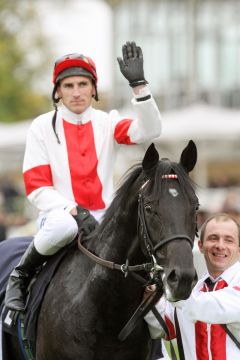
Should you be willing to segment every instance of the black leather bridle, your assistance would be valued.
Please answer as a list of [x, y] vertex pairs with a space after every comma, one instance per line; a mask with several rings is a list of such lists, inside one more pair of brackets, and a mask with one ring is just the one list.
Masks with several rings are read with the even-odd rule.
[[148, 182], [148, 181], [143, 184], [143, 185], [140, 190], [138, 200], [138, 218], [139, 226], [138, 224], [139, 234], [142, 234], [143, 241], [148, 253], [151, 258], [155, 256], [156, 250], [157, 250], [162, 247], [168, 243], [177, 239], [178, 240], [180, 239], [188, 241], [190, 244], [191, 248], [193, 248], [194, 242], [194, 238], [192, 238], [185, 234], [177, 234], [161, 240], [154, 246], [148, 231], [145, 214], [144, 205], [144, 200], [142, 192], [142, 190]]

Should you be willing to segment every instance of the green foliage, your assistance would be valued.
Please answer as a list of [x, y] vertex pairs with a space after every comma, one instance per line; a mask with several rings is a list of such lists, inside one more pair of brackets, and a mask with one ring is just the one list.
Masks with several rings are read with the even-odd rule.
[[13, 122], [32, 118], [49, 108], [49, 97], [42, 94], [37, 88], [36, 84], [43, 75], [49, 65], [47, 56], [48, 52], [46, 39], [40, 31], [41, 27], [34, 2], [21, 0], [0, 0], [0, 105], [0, 122]]

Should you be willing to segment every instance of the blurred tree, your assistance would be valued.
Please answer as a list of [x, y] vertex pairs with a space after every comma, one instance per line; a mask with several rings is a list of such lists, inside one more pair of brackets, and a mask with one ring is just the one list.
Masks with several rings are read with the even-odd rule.
[[0, 104], [0, 122], [13, 122], [32, 118], [48, 109], [49, 109], [49, 99], [38, 89], [36, 85], [46, 69], [49, 51], [47, 47], [47, 42], [42, 33], [36, 9], [35, 2], [30, 1], [0, 0]]
[[125, 1], [123, 0], [105, 0], [106, 4], [107, 3], [114, 8], [115, 7], [116, 7], [121, 3]]

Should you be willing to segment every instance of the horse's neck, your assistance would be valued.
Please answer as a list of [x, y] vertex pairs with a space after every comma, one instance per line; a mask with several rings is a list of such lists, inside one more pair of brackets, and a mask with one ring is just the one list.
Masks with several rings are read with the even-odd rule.
[[120, 216], [113, 219], [112, 223], [107, 225], [107, 228], [100, 228], [100, 232], [96, 238], [91, 241], [90, 247], [95, 250], [98, 255], [105, 259], [108, 259], [112, 261], [123, 261], [134, 253], [139, 248], [137, 234], [137, 220]]

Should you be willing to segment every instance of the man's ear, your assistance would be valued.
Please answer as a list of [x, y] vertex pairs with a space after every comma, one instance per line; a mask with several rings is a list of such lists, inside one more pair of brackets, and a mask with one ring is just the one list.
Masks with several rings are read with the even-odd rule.
[[203, 244], [201, 240], [199, 240], [198, 243], [199, 251], [202, 253], [204, 253], [203, 248]]

